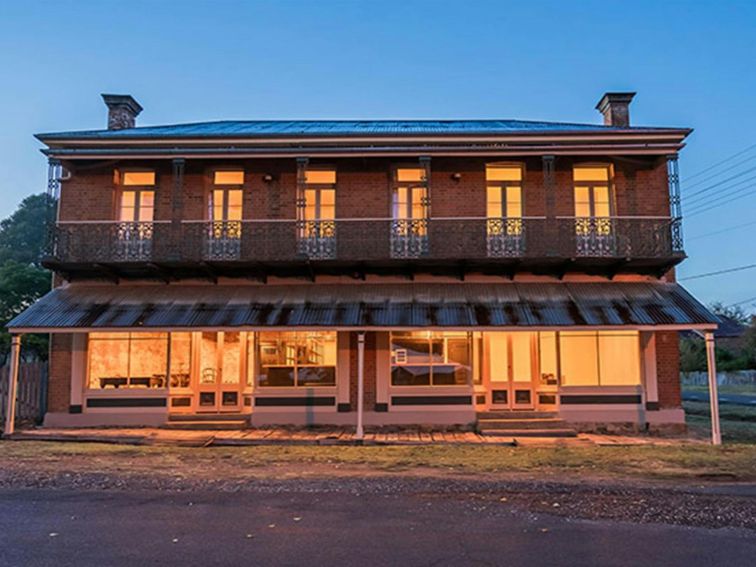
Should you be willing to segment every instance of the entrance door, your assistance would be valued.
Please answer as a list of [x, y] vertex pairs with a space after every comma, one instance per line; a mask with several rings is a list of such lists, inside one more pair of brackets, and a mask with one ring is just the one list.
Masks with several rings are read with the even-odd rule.
[[493, 410], [527, 410], [534, 409], [534, 378], [536, 371], [536, 333], [526, 332], [492, 332], [484, 334], [485, 352], [487, 360], [485, 378], [487, 383], [489, 408]]
[[242, 345], [244, 344], [242, 333], [238, 332], [201, 332], [200, 337], [198, 375], [195, 406], [197, 411], [210, 413], [225, 412], [241, 412]]

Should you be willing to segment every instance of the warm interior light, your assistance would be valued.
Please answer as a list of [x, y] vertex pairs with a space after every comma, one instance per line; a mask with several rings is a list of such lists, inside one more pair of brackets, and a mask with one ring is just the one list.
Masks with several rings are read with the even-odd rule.
[[132, 171], [123, 173], [123, 186], [150, 186], [155, 184], [155, 172], [151, 171]]
[[243, 185], [244, 181], [244, 171], [214, 171], [214, 185]]
[[522, 168], [518, 166], [492, 165], [486, 165], [486, 179], [489, 181], [521, 181], [522, 177]]
[[606, 166], [578, 166], [573, 169], [573, 179], [576, 181], [609, 181], [609, 168]]
[[396, 173], [397, 177], [397, 181], [402, 182], [420, 182], [425, 181], [426, 174], [425, 169], [419, 168], [399, 168]]
[[336, 171], [328, 169], [309, 169], [305, 171], [305, 182], [308, 184], [336, 184]]

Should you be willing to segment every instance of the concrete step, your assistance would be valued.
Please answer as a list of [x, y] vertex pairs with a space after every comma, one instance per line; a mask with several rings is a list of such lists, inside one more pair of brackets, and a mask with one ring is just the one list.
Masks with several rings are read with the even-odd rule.
[[231, 421], [246, 420], [246, 416], [235, 413], [201, 413], [197, 414], [169, 414], [168, 421], [173, 422], [187, 422], [210, 421]]
[[482, 419], [478, 420], [478, 428], [481, 429], [539, 429], [558, 429], [567, 428], [565, 421], [559, 418], [533, 418], [529, 419]]
[[558, 429], [482, 429], [478, 432], [484, 436], [513, 438], [522, 437], [562, 438], [573, 437], [577, 437], [577, 433], [573, 430], [568, 428], [562, 428]]
[[558, 412], [536, 411], [514, 410], [505, 411], [490, 411], [478, 412], [477, 415], [478, 420], [493, 419], [508, 419], [512, 420], [531, 419], [541, 419], [558, 418]]
[[213, 421], [211, 420], [185, 421], [170, 421], [163, 425], [164, 429], [179, 430], [240, 430], [249, 427], [249, 421], [242, 419], [238, 419], [234, 421], [228, 420]]

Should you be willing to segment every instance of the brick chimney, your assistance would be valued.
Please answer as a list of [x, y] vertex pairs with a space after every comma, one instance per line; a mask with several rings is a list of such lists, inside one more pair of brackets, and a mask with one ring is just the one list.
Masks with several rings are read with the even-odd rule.
[[130, 95], [102, 94], [103, 99], [108, 108], [108, 130], [116, 130], [130, 128], [135, 128], [136, 118], [143, 109], [135, 99]]
[[632, 92], [606, 92], [603, 96], [595, 108], [604, 115], [604, 125], [618, 127], [622, 128], [630, 126], [629, 106], [636, 93]]

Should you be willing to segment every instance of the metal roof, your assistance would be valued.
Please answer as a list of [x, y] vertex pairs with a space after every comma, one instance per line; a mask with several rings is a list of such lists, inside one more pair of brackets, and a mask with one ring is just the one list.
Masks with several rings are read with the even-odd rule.
[[238, 327], [255, 328], [276, 327], [403, 328], [594, 327], [714, 327], [719, 320], [677, 284], [609, 282], [605, 283], [383, 284], [217, 285], [71, 285], [53, 290], [9, 323], [9, 330], [19, 332], [55, 330], [205, 328]]
[[99, 130], [75, 131], [37, 134], [38, 138], [44, 140], [69, 139], [93, 139], [188, 138], [218, 137], [222, 138], [245, 137], [323, 137], [348, 136], [457, 135], [501, 135], [523, 133], [602, 132], [668, 130], [664, 128], [631, 127], [621, 128], [594, 124], [496, 119], [498, 120], [275, 120], [249, 121], [221, 121], [141, 127], [115, 130]]

